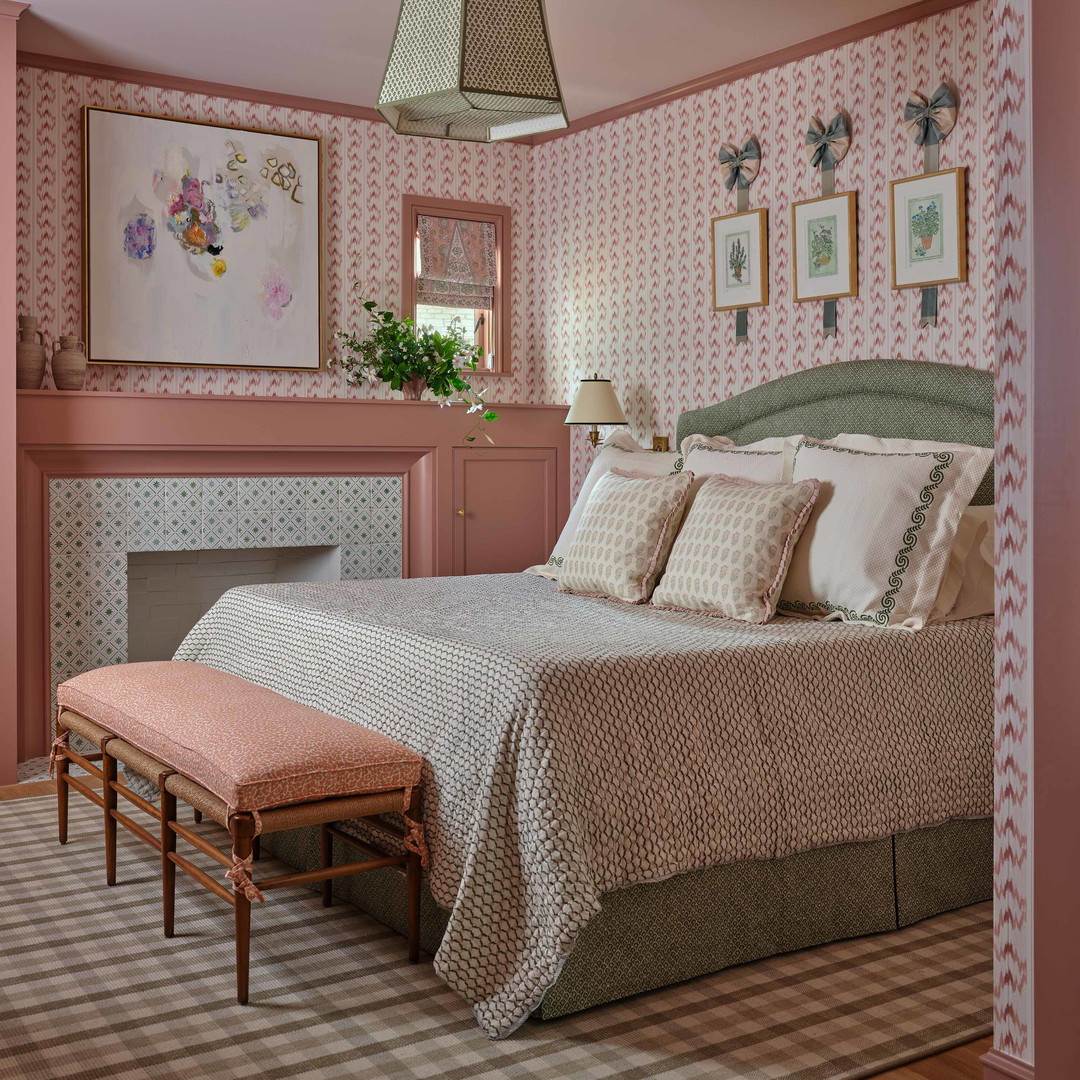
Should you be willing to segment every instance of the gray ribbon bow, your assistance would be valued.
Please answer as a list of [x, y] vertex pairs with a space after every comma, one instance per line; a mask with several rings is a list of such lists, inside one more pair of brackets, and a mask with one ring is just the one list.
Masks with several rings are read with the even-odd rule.
[[733, 143], [723, 143], [718, 155], [721, 165], [727, 172], [724, 182], [726, 190], [730, 191], [738, 184], [738, 188], [748, 188], [758, 175], [761, 155], [760, 148], [755, 138], [750, 136], [739, 150]]
[[812, 167], [827, 170], [833, 169], [847, 154], [851, 141], [851, 137], [845, 116], [841, 113], [837, 113], [826, 128], [817, 116], [810, 116], [805, 139], [805, 152]]
[[903, 124], [917, 145], [936, 145], [947, 137], [955, 126], [957, 113], [957, 104], [951, 89], [943, 82], [928, 101], [923, 95], [911, 90], [904, 108]]

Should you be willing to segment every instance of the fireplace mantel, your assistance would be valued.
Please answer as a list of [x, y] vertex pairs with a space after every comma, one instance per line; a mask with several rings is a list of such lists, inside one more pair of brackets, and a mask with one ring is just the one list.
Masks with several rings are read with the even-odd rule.
[[[491, 524], [470, 534], [465, 506], [472, 499], [479, 515], [506, 495], [506, 520], [543, 503], [542, 529], [548, 550], [569, 510], [569, 429], [563, 425], [566, 406], [493, 405], [501, 419], [490, 429], [497, 445], [474, 448], [463, 441], [474, 419], [461, 407], [441, 408], [434, 402], [87, 392], [21, 391], [17, 393], [20, 671], [17, 753], [13, 760], [0, 760], [0, 778], [14, 772], [16, 761], [45, 753], [47, 740], [49, 628], [48, 492], [50, 479], [62, 477], [256, 476], [293, 475], [317, 476], [394, 475], [403, 479], [403, 575], [424, 576], [483, 571], [486, 552], [493, 549]], [[498, 492], [484, 492], [483, 484], [499, 484]]]

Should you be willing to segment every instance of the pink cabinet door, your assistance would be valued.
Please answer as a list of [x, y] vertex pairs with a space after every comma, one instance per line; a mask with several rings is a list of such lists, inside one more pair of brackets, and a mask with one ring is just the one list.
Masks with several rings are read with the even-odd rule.
[[453, 564], [455, 574], [516, 572], [547, 560], [558, 534], [558, 498], [557, 449], [553, 447], [525, 448], [490, 447], [477, 449], [463, 448], [454, 449], [453, 482], [455, 527]]

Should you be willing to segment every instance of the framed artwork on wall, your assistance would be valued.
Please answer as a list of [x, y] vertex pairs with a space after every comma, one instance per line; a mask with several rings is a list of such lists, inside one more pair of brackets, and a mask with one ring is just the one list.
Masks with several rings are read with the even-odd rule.
[[323, 365], [321, 199], [320, 142], [314, 138], [88, 107], [84, 108], [84, 236], [83, 269], [84, 321], [88, 360], [97, 363], [318, 371]]
[[767, 305], [769, 296], [767, 209], [761, 208], [712, 218], [712, 246], [713, 310], [721, 311]]
[[854, 191], [797, 202], [792, 205], [794, 298], [797, 302], [832, 299], [858, 295], [856, 221], [856, 195]]
[[963, 167], [893, 180], [890, 184], [892, 287], [898, 289], [962, 282], [967, 280], [965, 171]]

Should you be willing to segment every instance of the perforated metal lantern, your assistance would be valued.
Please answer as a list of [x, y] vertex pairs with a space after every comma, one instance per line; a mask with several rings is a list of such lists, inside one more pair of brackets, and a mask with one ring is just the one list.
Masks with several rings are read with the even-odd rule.
[[514, 138], [567, 127], [567, 120], [548, 37], [543, 0], [402, 0], [397, 26], [376, 108], [398, 133], [481, 142]]

